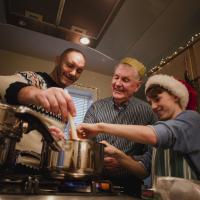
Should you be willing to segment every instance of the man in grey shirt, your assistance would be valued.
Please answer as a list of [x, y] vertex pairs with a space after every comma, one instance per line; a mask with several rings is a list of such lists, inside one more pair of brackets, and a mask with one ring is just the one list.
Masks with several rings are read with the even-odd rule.
[[[134, 94], [140, 88], [145, 71], [144, 65], [135, 59], [131, 58], [124, 58], [116, 67], [112, 80], [112, 97], [110, 97], [96, 101], [89, 109], [86, 114], [84, 120], [85, 123], [96, 123], [101, 122], [119, 124], [138, 124], [142, 125], [153, 124], [156, 120], [151, 108], [147, 103], [135, 97]], [[114, 185], [118, 185], [124, 187], [124, 191], [135, 196], [140, 196], [141, 190], [142, 178], [150, 174], [151, 162], [151, 153], [146, 145], [138, 144], [123, 138], [109, 135], [104, 131], [93, 139], [98, 142], [104, 141], [107, 150], [112, 151], [112, 154], [106, 154], [104, 161], [104, 170], [101, 177], [112, 181]]]

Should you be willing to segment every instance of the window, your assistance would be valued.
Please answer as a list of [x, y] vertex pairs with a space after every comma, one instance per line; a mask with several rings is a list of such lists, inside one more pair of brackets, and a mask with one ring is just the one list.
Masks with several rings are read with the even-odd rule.
[[[75, 104], [77, 111], [77, 115], [74, 119], [75, 125], [77, 125], [81, 123], [82, 122], [83, 122], [84, 117], [87, 110], [89, 108], [93, 101], [92, 98], [91, 94], [87, 94], [87, 93], [78, 91], [75, 89], [68, 89], [69, 94], [71, 95]], [[79, 92], [79, 94], [77, 93]]]
[[[74, 119], [75, 126], [83, 122], [84, 117], [86, 112], [90, 106], [97, 98], [97, 89], [95, 88], [90, 88], [77, 85], [72, 85], [74, 86], [67, 87], [66, 89], [68, 92], [72, 97], [76, 107], [77, 111], [77, 115]], [[66, 135], [68, 135], [68, 133], [69, 125], [67, 124], [65, 131]]]

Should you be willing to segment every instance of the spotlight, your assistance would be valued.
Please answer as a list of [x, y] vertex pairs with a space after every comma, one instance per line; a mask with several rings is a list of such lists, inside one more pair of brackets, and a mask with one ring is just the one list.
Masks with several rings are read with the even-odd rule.
[[80, 39], [80, 43], [84, 45], [88, 45], [90, 43], [90, 39], [86, 37], [81, 37]]

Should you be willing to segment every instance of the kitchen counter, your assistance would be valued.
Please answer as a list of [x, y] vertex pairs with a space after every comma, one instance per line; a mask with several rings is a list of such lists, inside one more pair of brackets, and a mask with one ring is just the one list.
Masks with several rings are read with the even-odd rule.
[[0, 200], [37, 200], [35, 199], [40, 200], [75, 200], [138, 200], [140, 199], [129, 196], [124, 195], [112, 196], [81, 196], [75, 195], [77, 196], [59, 195], [0, 195]]

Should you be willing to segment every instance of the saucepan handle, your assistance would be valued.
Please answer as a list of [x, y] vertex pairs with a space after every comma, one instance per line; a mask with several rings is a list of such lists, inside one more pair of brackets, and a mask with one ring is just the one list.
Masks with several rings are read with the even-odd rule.
[[53, 150], [60, 151], [61, 149], [60, 147], [49, 131], [49, 130], [46, 124], [42, 122], [42, 119], [41, 119], [37, 116], [41, 114], [34, 114], [34, 111], [24, 108], [26, 109], [16, 109], [16, 114], [15, 112], [16, 117], [17, 117], [22, 120], [28, 123], [28, 130], [38, 130], [44, 138], [44, 139]]

